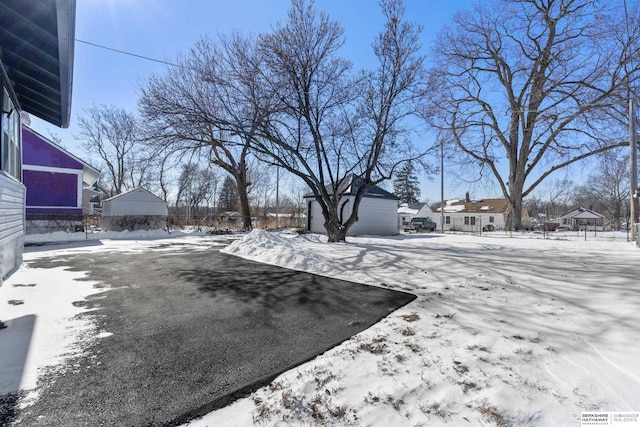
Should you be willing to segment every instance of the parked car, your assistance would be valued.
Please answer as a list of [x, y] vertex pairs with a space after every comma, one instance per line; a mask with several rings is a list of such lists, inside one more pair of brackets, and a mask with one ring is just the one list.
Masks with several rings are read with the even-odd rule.
[[430, 232], [435, 230], [437, 226], [435, 222], [433, 222], [430, 218], [422, 217], [413, 217], [409, 223], [404, 226], [404, 232], [425, 232], [429, 231]]
[[555, 232], [562, 232], [571, 231], [571, 228], [567, 226], [560, 226], [555, 229]]

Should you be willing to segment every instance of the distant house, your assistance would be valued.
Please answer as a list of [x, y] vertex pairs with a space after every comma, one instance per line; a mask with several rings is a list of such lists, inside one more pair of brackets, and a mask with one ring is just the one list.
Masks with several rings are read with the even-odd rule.
[[397, 209], [398, 225], [399, 230], [404, 225], [410, 222], [412, 218], [417, 217], [426, 217], [431, 219], [435, 222], [439, 222], [432, 218], [433, 212], [426, 203], [401, 203]]
[[[213, 224], [219, 228], [234, 229], [239, 229], [242, 227], [243, 219], [242, 215], [238, 212], [235, 211], [219, 212], [215, 217], [215, 224]], [[254, 219], [252, 218], [252, 224]]]
[[[361, 200], [358, 211], [358, 221], [349, 228], [347, 236], [353, 236], [366, 234], [383, 235], [393, 235], [398, 233], [397, 213], [398, 197], [378, 186], [372, 186]], [[362, 179], [352, 174], [344, 178], [339, 185], [338, 192], [342, 194], [338, 204], [340, 221], [345, 222], [352, 213], [355, 194], [362, 184]], [[305, 196], [307, 204], [307, 230], [312, 232], [326, 234], [324, 224], [325, 220], [319, 204], [311, 193]]]
[[27, 112], [59, 127], [68, 128], [70, 118], [73, 75], [75, 20], [75, 0], [41, 0], [37, 1], [0, 1], [0, 80], [2, 84], [1, 98], [2, 110], [0, 117], [1, 138], [0, 143], [0, 283], [21, 264], [24, 238], [26, 188], [22, 182], [22, 140], [20, 120], [20, 111]]
[[57, 228], [63, 229], [83, 224], [83, 213], [91, 213], [90, 196], [96, 192], [91, 189], [99, 179], [99, 171], [48, 139], [23, 124], [22, 134], [23, 148], [23, 182], [26, 187], [26, 226], [27, 232], [53, 231]]
[[[470, 199], [468, 192], [464, 200], [449, 200], [445, 201], [444, 210], [444, 230], [474, 232], [482, 230], [486, 231], [501, 230], [506, 228], [510, 206], [506, 199], [482, 199], [478, 200]], [[522, 216], [522, 221], [524, 226], [528, 226], [530, 222], [526, 209], [523, 209]], [[439, 218], [441, 214], [441, 205], [433, 211]]]
[[276, 227], [276, 223], [278, 227], [304, 227], [306, 219], [306, 214], [302, 213], [296, 213], [268, 212], [265, 216], [265, 227]]
[[605, 216], [590, 209], [580, 207], [566, 213], [559, 218], [550, 222], [558, 225], [559, 226], [567, 227], [572, 230], [579, 230], [583, 229], [592, 230], [604, 230], [604, 222]]
[[102, 228], [107, 231], [140, 230], [148, 230], [163, 229], [167, 227], [168, 209], [167, 202], [143, 188], [137, 188], [102, 201]]

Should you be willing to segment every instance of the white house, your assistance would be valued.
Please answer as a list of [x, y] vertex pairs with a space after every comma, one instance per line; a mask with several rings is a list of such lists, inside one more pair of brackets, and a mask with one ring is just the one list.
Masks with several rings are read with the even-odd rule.
[[573, 210], [563, 215], [559, 218], [550, 222], [559, 224], [561, 226], [567, 227], [573, 230], [577, 230], [587, 228], [587, 230], [603, 230], [605, 216], [592, 210], [580, 207]]
[[167, 202], [143, 188], [136, 188], [103, 201], [102, 212], [102, 227], [106, 230], [115, 231], [130, 230], [130, 231], [142, 229], [147, 230], [165, 228], [168, 215], [168, 209]]
[[[474, 200], [469, 198], [468, 192], [465, 199], [461, 200], [449, 200], [445, 201], [444, 210], [444, 230], [473, 232], [500, 230], [505, 229], [507, 223], [509, 210], [510, 206], [506, 199], [484, 199]], [[522, 222], [526, 227], [530, 222], [526, 209], [523, 209], [522, 216]], [[435, 209], [434, 213], [437, 218], [436, 223], [440, 223], [441, 207], [439, 206]]]
[[[398, 234], [397, 212], [398, 198], [391, 193], [377, 186], [372, 186], [361, 200], [358, 211], [358, 221], [349, 228], [347, 236], [354, 236], [366, 234], [383, 235], [391, 235]], [[346, 221], [352, 212], [356, 192], [361, 185], [361, 179], [352, 174], [345, 177], [339, 187], [338, 192], [342, 195], [338, 201], [340, 221]], [[312, 232], [326, 234], [324, 224], [325, 220], [319, 204], [311, 193], [305, 196], [307, 204], [307, 230]]]
[[397, 209], [398, 225], [399, 230], [404, 225], [410, 222], [412, 218], [417, 217], [426, 217], [432, 219], [432, 221], [437, 222], [433, 217], [433, 212], [426, 203], [401, 203]]
[[25, 209], [26, 189], [23, 183], [22, 156], [22, 138], [20, 124], [20, 111], [27, 112], [59, 127], [66, 128], [70, 122], [73, 77], [75, 18], [75, 0], [39, 0], [38, 2], [22, 1], [3, 1], [0, 16], [0, 80], [2, 87], [0, 94], [2, 109], [0, 116], [0, 211], [0, 283], [21, 265], [25, 228]]

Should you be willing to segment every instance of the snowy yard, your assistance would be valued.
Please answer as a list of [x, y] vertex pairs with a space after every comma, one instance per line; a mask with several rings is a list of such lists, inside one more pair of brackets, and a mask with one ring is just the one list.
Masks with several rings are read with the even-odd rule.
[[[626, 241], [626, 234], [610, 233], [582, 236], [554, 232], [546, 241], [539, 234], [486, 234], [482, 236], [426, 234], [385, 238], [369, 237], [349, 238], [347, 244], [325, 244], [321, 236], [254, 232], [230, 245], [225, 251], [246, 258], [348, 280], [409, 291], [419, 298], [369, 329], [311, 361], [281, 375], [272, 384], [235, 403], [193, 422], [189, 426], [306, 425], [438, 426], [449, 425], [579, 426], [580, 411], [640, 411], [640, 348], [638, 328], [640, 321], [640, 250]], [[0, 333], [21, 334], [10, 319], [23, 319], [25, 333], [33, 334], [26, 365], [19, 368], [9, 363], [0, 363], [0, 395], [18, 386], [29, 391], [46, 366], [59, 363], [78, 349], [80, 341], [98, 338], [90, 326], [72, 317], [86, 309], [70, 304], [98, 290], [78, 272], [22, 268], [0, 287], [0, 320], [9, 320], [10, 327]], [[25, 253], [25, 260], [47, 255], [50, 251], [143, 250], [158, 240], [104, 240], [98, 245], [61, 249], [52, 246]], [[207, 245], [211, 237], [176, 236], [193, 244]], [[0, 361], [21, 356], [0, 345]], [[40, 319], [33, 325], [29, 316]]]
[[250, 397], [209, 415], [193, 425], [224, 426], [291, 424], [324, 421], [332, 425], [412, 426], [467, 425], [577, 426], [581, 411], [640, 411], [640, 336], [637, 329], [640, 322], [640, 251], [626, 241], [626, 234], [602, 233], [597, 236], [553, 233], [547, 241], [540, 235], [440, 235], [434, 234], [380, 238], [351, 238], [348, 244], [326, 245], [319, 236], [286, 237], [257, 231], [226, 249], [230, 253], [283, 266], [356, 281], [410, 291], [419, 298], [370, 329], [308, 363], [285, 374]]

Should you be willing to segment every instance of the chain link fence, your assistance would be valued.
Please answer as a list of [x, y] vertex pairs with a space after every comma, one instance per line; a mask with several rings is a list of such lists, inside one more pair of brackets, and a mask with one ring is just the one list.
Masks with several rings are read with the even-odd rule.
[[45, 234], [59, 231], [68, 232], [84, 232], [100, 228], [100, 217], [97, 215], [80, 215], [58, 214], [28, 214], [26, 216], [25, 229], [26, 234]]

